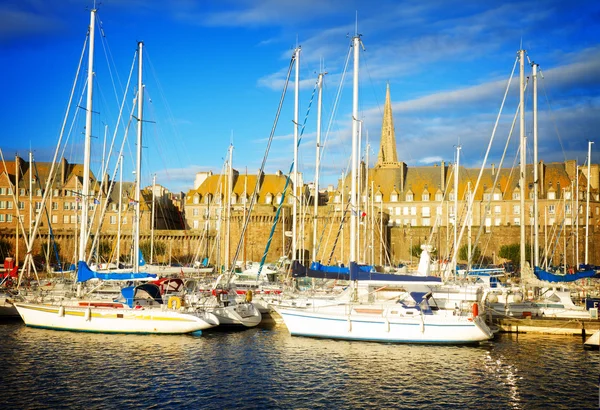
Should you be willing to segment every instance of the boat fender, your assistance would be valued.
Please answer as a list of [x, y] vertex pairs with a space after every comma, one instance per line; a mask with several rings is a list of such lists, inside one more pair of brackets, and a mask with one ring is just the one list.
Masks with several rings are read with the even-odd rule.
[[65, 315], [65, 310], [64, 306], [60, 306], [58, 312], [59, 317], [64, 317]]
[[477, 317], [479, 313], [478, 308], [478, 304], [479, 303], [475, 302], [472, 307], [472, 314], [473, 318], [475, 318]]
[[174, 309], [179, 310], [181, 306], [181, 300], [179, 297], [175, 296], [170, 296], [168, 300], [168, 304], [167, 305], [169, 309]]
[[91, 308], [88, 307], [85, 311], [84, 316], [85, 321], [90, 321], [91, 319], [92, 314], [91, 313]]
[[253, 297], [252, 290], [248, 290], [246, 293], [245, 298], [246, 302], [248, 302], [248, 303], [252, 302]]

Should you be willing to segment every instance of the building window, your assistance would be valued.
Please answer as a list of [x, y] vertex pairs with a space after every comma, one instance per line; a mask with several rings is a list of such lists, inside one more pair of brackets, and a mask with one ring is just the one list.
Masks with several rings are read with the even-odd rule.
[[494, 207], [494, 213], [497, 214], [501, 214], [501, 206], [497, 205], [495, 206]]
[[73, 224], [77, 222], [78, 218], [77, 219], [76, 215], [71, 215], [70, 218], [70, 223], [74, 223]]
[[554, 192], [548, 192], [548, 198], [549, 200], [553, 200], [556, 199], [556, 193]]
[[417, 220], [418, 219], [415, 218], [411, 219], [411, 226], [417, 226]]
[[199, 222], [198, 220], [194, 220], [193, 223], [193, 229], [198, 229], [199, 227]]
[[111, 215], [109, 219], [110, 219], [110, 223], [111, 225], [115, 225], [117, 221], [117, 217], [115, 215]]
[[402, 208], [400, 207], [395, 207], [397, 208], [392, 208], [390, 209], [395, 209], [395, 215], [401, 215]]
[[430, 218], [423, 218], [422, 221], [422, 226], [430, 226]]
[[513, 200], [519, 200], [520, 198], [520, 192], [513, 192], [512, 197]]
[[199, 210], [198, 208], [194, 208], [192, 213], [194, 217], [195, 216], [199, 216]]
[[514, 205], [513, 208], [513, 214], [518, 215], [520, 214], [520, 205]]
[[5, 214], [0, 214], [0, 222], [5, 222]]
[[396, 193], [392, 193], [390, 197], [390, 201], [393, 202], [397, 202], [398, 200], [398, 194]]
[[231, 204], [234, 205], [237, 203], [237, 195], [232, 195], [231, 198]]
[[24, 189], [20, 189], [19, 191], [19, 195], [23, 196], [26, 195], [26, 190]]
[[491, 213], [491, 209], [489, 205], [486, 205], [485, 208], [485, 213], [486, 215], [490, 215]]
[[[282, 194], [278, 194], [276, 198], [277, 204], [277, 205], [281, 204], [283, 196]], [[335, 197], [339, 199], [339, 197]], [[245, 203], [245, 198], [244, 201]]]
[[9, 222], [9, 223], [13, 221], [13, 216], [12, 214], [8, 214], [7, 217], [7, 222]]
[[436, 209], [436, 215], [441, 216], [443, 211], [442, 208], [442, 206], [437, 206]]
[[571, 205], [569, 204], [565, 204], [565, 214], [570, 215], [571, 213]]
[[548, 208], [548, 213], [552, 215], [553, 214], [555, 214], [555, 205], [549, 205]]
[[52, 210], [58, 210], [58, 202], [52, 202]]
[[443, 199], [443, 195], [440, 191], [439, 193], [436, 193], [435, 198], [436, 201], [442, 201]]
[[409, 201], [410, 202], [414, 200], [414, 195], [411, 193], [407, 193], [406, 197], [406, 201]]
[[554, 217], [550, 217], [549, 220], [549, 225], [554, 225], [555, 223], [555, 219]]
[[414, 206], [410, 208], [410, 214], [413, 215], [417, 215], [417, 208]]
[[42, 196], [42, 191], [41, 189], [37, 189], [36, 192], [36, 196]]
[[493, 200], [497, 201], [501, 200], [501, 194], [499, 193], [494, 193], [493, 196]]
[[430, 195], [427, 191], [426, 193], [423, 193], [422, 197], [422, 201], [429, 201], [430, 199]]
[[484, 193], [483, 198], [484, 201], [490, 201], [491, 195], [488, 193]]
[[403, 215], [409, 215], [409, 207], [405, 206], [404, 208], [403, 206]]
[[6, 188], [2, 187], [0, 187], [0, 195], [6, 195]]
[[453, 201], [455, 200], [455, 196], [454, 192], [451, 192], [449, 195], [449, 201]]
[[63, 202], [63, 210], [69, 210], [69, 202]]
[[53, 224], [57, 224], [58, 222], [58, 216], [56, 215], [52, 215], [52, 222]]
[[[422, 216], [425, 217], [429, 217], [431, 216], [430, 211], [430, 207], [428, 206], [422, 208]], [[428, 226], [430, 225], [426, 225], [424, 226]]]
[[271, 194], [267, 194], [266, 198], [265, 199], [265, 203], [267, 204], [271, 204], [272, 202], [272, 196]]
[[501, 218], [495, 218], [495, 226], [500, 226], [501, 224]]
[[340, 195], [335, 195], [334, 199], [334, 203], [340, 203]]
[[69, 215], [64, 215], [63, 218], [63, 223], [65, 224], [69, 223]]
[[5, 209], [6, 207], [6, 201], [0, 201], [0, 209]]
[[572, 225], [572, 220], [569, 216], [568, 218], [565, 218], [565, 225], [569, 225], [568, 226]]
[[39, 212], [41, 209], [41, 202], [35, 202], [35, 208], [36, 212]]
[[125, 215], [122, 219], [122, 224], [127, 224], [127, 218]]
[[378, 202], [382, 202], [382, 196], [381, 194], [377, 194], [375, 197], [375, 201]]

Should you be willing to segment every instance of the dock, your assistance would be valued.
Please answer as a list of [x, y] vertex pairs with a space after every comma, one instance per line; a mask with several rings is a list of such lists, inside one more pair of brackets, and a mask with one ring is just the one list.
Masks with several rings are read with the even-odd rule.
[[550, 334], [559, 335], [588, 336], [600, 330], [600, 320], [596, 319], [583, 319], [539, 318], [526, 317], [524, 318], [492, 318], [492, 324], [500, 328], [500, 332], [507, 333], [527, 333]]

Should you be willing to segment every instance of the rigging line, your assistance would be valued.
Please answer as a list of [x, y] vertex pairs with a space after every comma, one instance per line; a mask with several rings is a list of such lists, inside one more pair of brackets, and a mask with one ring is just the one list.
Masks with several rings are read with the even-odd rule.
[[[505, 146], [503, 154], [500, 161], [494, 182], [492, 187], [494, 190], [497, 185], [500, 175], [509, 145], [511, 139], [515, 128], [519, 113], [520, 107], [520, 102], [517, 107]], [[508, 177], [505, 189], [509, 189], [508, 188], [512, 179], [513, 170], [516, 168], [516, 163], [518, 159], [518, 154], [520, 151], [520, 147], [517, 147], [517, 151], [515, 156], [511, 170]], [[475, 245], [477, 244], [480, 238], [483, 233], [483, 226], [480, 222], [478, 233], [475, 241]], [[491, 198], [489, 198], [487, 202], [486, 206], [491, 206]], [[528, 80], [525, 85], [525, 89], [528, 84]], [[503, 191], [502, 196], [504, 197], [505, 193]]]
[[[43, 207], [44, 211], [48, 225], [49, 234], [51, 238], [55, 255], [57, 262], [60, 267], [60, 259], [56, 242], [54, 236], [50, 216], [48, 211], [48, 207]], [[37, 166], [37, 162], [33, 161], [33, 165], [35, 173], [37, 186], [41, 191], [42, 187], [41, 180], [39, 174]], [[46, 254], [46, 249], [42, 245], [42, 250], [43, 250], [49, 263], [49, 255]], [[53, 179], [51, 175], [47, 175], [49, 179]], [[49, 269], [49, 267], [46, 268]]]
[[[323, 143], [323, 147], [326, 147], [330, 132], [337, 114], [338, 103], [341, 97], [343, 90], [343, 85], [344, 83], [348, 65], [352, 54], [352, 47], [350, 44], [348, 51], [347, 57], [345, 62], [344, 67], [336, 95], [336, 99], [334, 101], [334, 105], [332, 109], [332, 113], [330, 117], [328, 125], [324, 138]], [[323, 149], [320, 153], [321, 158], [319, 162], [322, 163], [323, 157], [325, 150]]]
[[[55, 151], [49, 175], [54, 175], [56, 165], [58, 156], [70, 110], [82, 65], [85, 54], [86, 47], [89, 34], [85, 38], [83, 49], [80, 58], [72, 88], [69, 97], [67, 107]], [[30, 240], [25, 239], [26, 247], [27, 251], [23, 266], [19, 275], [17, 286], [17, 289], [19, 287], [28, 262], [34, 266], [34, 270], [35, 272], [35, 267], [33, 263], [31, 253], [33, 246], [33, 241], [39, 225], [40, 218], [36, 218], [36, 221]], [[42, 199], [42, 206], [44, 206], [46, 201], [48, 188], [51, 178], [49, 178], [47, 182], [47, 186]]]
[[341, 232], [343, 232], [343, 227], [346, 219], [346, 215], [351, 205], [350, 197], [349, 197], [345, 208], [342, 214], [340, 222], [340, 227], [337, 234], [333, 244], [332, 249], [328, 258], [327, 265], [330, 265], [340, 236]]
[[[259, 278], [266, 259], [271, 243], [279, 217], [281, 208], [284, 202], [290, 179], [292, 173], [294, 168], [294, 161], [292, 161], [288, 174], [286, 176], [286, 181], [281, 199], [276, 213], [274, 219], [269, 237], [267, 241], [263, 255], [260, 262], [257, 274], [257, 280]], [[297, 143], [297, 147], [299, 147], [301, 143], [302, 137], [304, 133], [306, 124], [312, 105], [316, 91], [318, 87], [318, 79], [313, 89], [312, 95], [308, 105], [307, 110], [303, 124], [301, 129], [299, 138]], [[295, 195], [292, 195], [296, 201]], [[292, 238], [292, 240], [296, 240], [296, 238]]]
[[[242, 230], [240, 233], [240, 238], [244, 238], [250, 219], [250, 215], [256, 202], [256, 198], [259, 191], [261, 177], [263, 174], [266, 162], [274, 136], [276, 128], [283, 105], [293, 66], [296, 61], [296, 50], [294, 50], [288, 69], [288, 71], [284, 87], [276, 114], [275, 120], [272, 127], [268, 141], [266, 150], [261, 163], [261, 166], [257, 175], [257, 179], [246, 217]], [[234, 267], [241, 250], [242, 241], [238, 241], [237, 247], [231, 264], [229, 266]], [[228, 280], [229, 283], [231, 275]]]
[[[553, 112], [551, 104], [547, 93], [546, 90], [544, 81], [542, 81], [542, 87], [548, 106], [548, 111], [551, 118], [560, 144], [564, 159], [565, 163], [567, 160], [567, 158], [560, 133], [558, 129], [558, 124], [557, 126], [555, 115], [554, 117]], [[543, 80], [544, 80], [544, 76], [542, 74], [540, 68], [540, 74]]]
[[[479, 173], [474, 189], [475, 193], [478, 190], [482, 175], [483, 171], [483, 168], [487, 162], [487, 161], [496, 132], [497, 128], [504, 105], [510, 88], [510, 84], [512, 80], [517, 64], [519, 57], [517, 56], [509, 79], [507, 83], [505, 91], [500, 108], [492, 133], [484, 158], [482, 162], [482, 167]], [[460, 244], [464, 233], [465, 227], [464, 223], [461, 228], [460, 234], [458, 238], [458, 243]], [[455, 264], [457, 253], [457, 246], [455, 246], [453, 252], [453, 256], [452, 260]], [[472, 207], [473, 200], [474, 196], [472, 196], [469, 201], [470, 202], [469, 206]]]

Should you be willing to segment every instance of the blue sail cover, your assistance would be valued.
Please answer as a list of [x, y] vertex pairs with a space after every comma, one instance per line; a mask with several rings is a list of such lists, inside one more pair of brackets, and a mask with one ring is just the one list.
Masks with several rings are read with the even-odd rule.
[[150, 279], [154, 279], [158, 276], [156, 274], [142, 273], [126, 272], [128, 273], [113, 273], [109, 272], [105, 273], [96, 272], [91, 270], [85, 261], [78, 261], [77, 278], [77, 282], [84, 282], [91, 279], [112, 280], [122, 280]]
[[553, 282], [572, 282], [580, 279], [587, 278], [596, 277], [596, 271], [594, 270], [579, 271], [572, 274], [566, 274], [564, 275], [551, 273], [538, 267], [534, 267], [534, 272], [537, 278], [544, 281]]
[[424, 282], [441, 283], [441, 278], [429, 276], [401, 275], [390, 273], [382, 273], [376, 272], [373, 266], [369, 265], [359, 265], [353, 262], [350, 265], [350, 267], [332, 266], [327, 266], [316, 263], [311, 264], [310, 268], [305, 267], [299, 261], [294, 261], [292, 265], [292, 277], [305, 277], [325, 279], [352, 280], [393, 281], [391, 282]]

